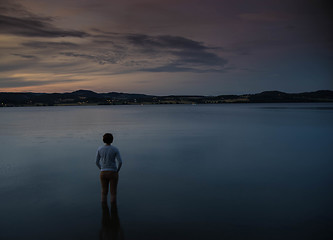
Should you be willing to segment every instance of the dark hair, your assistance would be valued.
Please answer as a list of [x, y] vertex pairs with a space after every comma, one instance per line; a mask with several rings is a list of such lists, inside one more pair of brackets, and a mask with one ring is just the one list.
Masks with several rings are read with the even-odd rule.
[[113, 135], [110, 133], [105, 133], [103, 136], [103, 142], [109, 144], [111, 144], [113, 141]]

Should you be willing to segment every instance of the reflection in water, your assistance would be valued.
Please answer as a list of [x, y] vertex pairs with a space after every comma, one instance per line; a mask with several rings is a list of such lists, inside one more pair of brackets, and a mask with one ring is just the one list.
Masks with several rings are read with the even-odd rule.
[[[117, 137], [117, 146], [125, 151], [126, 164], [121, 182], [121, 203], [127, 209], [118, 209], [125, 239], [143, 240], [250, 239], [260, 240], [273, 239], [333, 239], [333, 190], [333, 145], [333, 109], [333, 103], [325, 104], [204, 104], [195, 106], [179, 104], [174, 105], [55, 107], [0, 108], [0, 239], [95, 240], [101, 232], [101, 239], [123, 239], [119, 225], [110, 214], [110, 200], [101, 225], [101, 206], [98, 200], [100, 185], [91, 157], [100, 141], [100, 134], [110, 127]], [[303, 223], [312, 219], [319, 219], [315, 222]], [[49, 193], [50, 185], [55, 195]], [[54, 148], [62, 150], [54, 153]], [[46, 214], [50, 217], [45, 221]]]
[[108, 203], [102, 203], [102, 217], [100, 235], [100, 239], [103, 240], [117, 240], [115, 239], [123, 240], [124, 238], [123, 232], [121, 227], [116, 203], [115, 204], [111, 204], [111, 213], [107, 204]]

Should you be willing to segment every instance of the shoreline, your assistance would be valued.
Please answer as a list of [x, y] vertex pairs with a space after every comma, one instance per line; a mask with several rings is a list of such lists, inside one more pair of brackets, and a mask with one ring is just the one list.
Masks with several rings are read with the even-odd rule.
[[102, 93], [97, 93], [87, 90], [81, 90], [70, 93], [54, 93], [50, 94], [46, 93], [12, 93], [0, 92], [0, 107], [14, 107], [37, 106], [73, 106], [118, 105], [162, 105], [167, 104], [171, 105], [176, 104], [190, 104], [194, 105], [201, 104], [210, 104], [261, 103], [308, 103], [315, 102], [320, 103], [329, 102], [333, 102], [333, 91], [329, 90], [322, 90], [313, 92], [295, 93], [287, 93], [276, 91], [267, 91], [255, 94], [231, 95], [208, 96], [180, 95], [159, 96], [129, 93], [120, 93], [116, 92]]
[[76, 103], [70, 104], [54, 104], [50, 105], [44, 104], [38, 104], [14, 105], [8, 104], [10, 105], [4, 105], [0, 104], [0, 108], [6, 108], [27, 107], [60, 107], [83, 106], [81, 107], [90, 106], [141, 106], [162, 105], [190, 105], [194, 106], [201, 105], [233, 105], [240, 104], [244, 105], [249, 104], [249, 105], [254, 104], [290, 104], [321, 103], [333, 103], [333, 101], [318, 101], [288, 102], [249, 102], [239, 101], [235, 101], [233, 102], [220, 102], [216, 103], [212, 102], [202, 103], [190, 103], [186, 102], [168, 103], [147, 103], [149, 102], [141, 103], [127, 103], [119, 104], [121, 103], [113, 104], [97, 104], [93, 103], [75, 104]]

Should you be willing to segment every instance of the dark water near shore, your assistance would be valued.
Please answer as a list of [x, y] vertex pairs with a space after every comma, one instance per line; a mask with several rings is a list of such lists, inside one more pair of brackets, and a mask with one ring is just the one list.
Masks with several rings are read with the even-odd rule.
[[[0, 108], [0, 239], [181, 239], [333, 239], [333, 104], [232, 104], [226, 105], [102, 106], [86, 107], [52, 107]], [[108, 209], [100, 205], [99, 173], [95, 163], [95, 153], [104, 132], [114, 132], [114, 145], [120, 149], [124, 163], [120, 176], [118, 198], [118, 213], [113, 209], [111, 219], [107, 213]]]

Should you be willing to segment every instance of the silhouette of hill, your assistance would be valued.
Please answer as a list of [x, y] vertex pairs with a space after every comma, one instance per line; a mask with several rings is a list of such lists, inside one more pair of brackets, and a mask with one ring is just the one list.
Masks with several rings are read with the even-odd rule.
[[286, 93], [277, 91], [267, 91], [257, 94], [252, 95], [249, 97], [249, 101], [252, 102], [306, 102], [331, 102], [333, 98], [333, 91], [325, 90], [321, 90], [321, 91], [291, 94]]
[[131, 104], [204, 104], [229, 103], [272, 103], [295, 102], [333, 102], [333, 91], [328, 90], [324, 90], [312, 92], [298, 93], [286, 93], [278, 91], [267, 91], [256, 94], [232, 95], [207, 96], [193, 95], [180, 95], [158, 96], [141, 94], [112, 92], [106, 93], [98, 93], [88, 90], [79, 90], [69, 93], [41, 93], [23, 92], [19, 93], [5, 92], [0, 92], [0, 106], [42, 106], [65, 105], [108, 105]]

